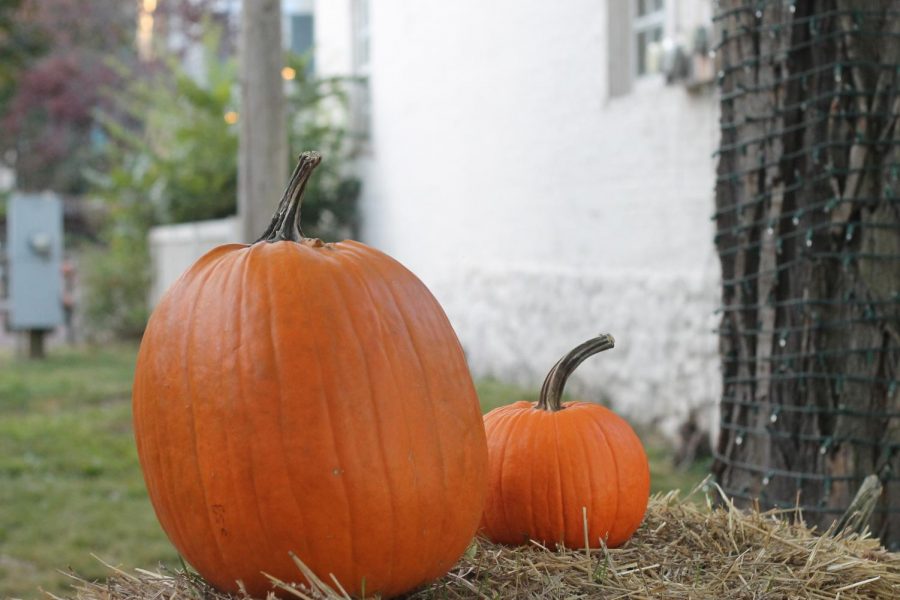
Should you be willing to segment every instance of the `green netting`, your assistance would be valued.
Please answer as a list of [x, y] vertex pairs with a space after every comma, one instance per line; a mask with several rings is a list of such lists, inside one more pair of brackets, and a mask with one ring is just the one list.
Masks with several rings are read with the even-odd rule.
[[900, 488], [900, 126], [900, 1], [734, 0], [719, 2], [716, 11], [718, 81], [721, 94], [721, 139], [716, 189], [716, 243], [723, 269], [720, 339], [724, 385], [721, 403], [721, 441], [716, 451], [716, 473], [727, 494], [772, 507], [800, 507], [808, 519], [825, 524], [844, 511], [862, 479], [874, 471], [886, 486], [873, 526], [890, 544], [900, 542]]

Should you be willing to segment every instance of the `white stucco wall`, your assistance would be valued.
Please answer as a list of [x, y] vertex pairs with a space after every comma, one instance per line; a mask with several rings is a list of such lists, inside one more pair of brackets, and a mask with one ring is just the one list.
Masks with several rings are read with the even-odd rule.
[[[535, 386], [562, 352], [598, 331], [611, 331], [619, 341], [617, 349], [584, 365], [575, 384], [587, 392], [606, 393], [620, 411], [643, 420], [655, 420], [671, 432], [692, 406], [712, 405], [719, 394], [713, 310], [718, 298], [718, 266], [712, 244], [713, 151], [717, 141], [716, 99], [710, 94], [696, 96], [656, 79], [638, 81], [632, 94], [610, 100], [607, 96], [606, 6], [595, 0], [539, 1], [397, 0], [371, 3], [372, 137], [360, 166], [364, 184], [364, 240], [390, 253], [417, 273], [441, 301], [460, 336], [476, 375], [494, 375]], [[324, 73], [345, 74], [351, 63], [349, 0], [316, 1], [317, 62]], [[669, 16], [684, 33], [694, 25], [686, 20], [709, 18], [709, 1], [685, 1]]]

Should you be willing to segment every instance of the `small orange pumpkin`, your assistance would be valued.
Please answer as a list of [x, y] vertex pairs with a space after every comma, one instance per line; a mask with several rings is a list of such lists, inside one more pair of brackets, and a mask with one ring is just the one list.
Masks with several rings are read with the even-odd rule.
[[150, 318], [139, 352], [133, 391], [134, 426], [140, 461], [153, 506], [164, 529], [180, 553], [215, 587], [235, 593], [240, 580], [250, 594], [263, 598], [272, 585], [264, 572], [284, 581], [304, 581], [289, 553], [295, 553], [323, 582], [333, 583], [332, 574], [349, 594], [399, 595], [446, 573], [466, 548], [478, 527], [485, 493], [487, 451], [477, 396], [458, 340], [438, 302], [412, 273], [387, 255], [353, 240], [330, 244], [301, 236], [299, 207], [307, 180], [321, 158], [315, 153], [304, 153], [268, 230], [257, 243], [219, 246], [198, 260], [167, 292]]
[[650, 482], [648, 461], [640, 440], [626, 421], [600, 404], [581, 401], [561, 403], [563, 388], [574, 369], [589, 356], [615, 346], [611, 335], [602, 335], [580, 345], [563, 357], [549, 372], [537, 403], [521, 401], [495, 409], [484, 417], [489, 453], [488, 493], [482, 523], [483, 534], [495, 542], [516, 545], [532, 540], [551, 545], [561, 543], [568, 548], [599, 547], [602, 539], [610, 548], [622, 544], [634, 533], [642, 521], [648, 503]]

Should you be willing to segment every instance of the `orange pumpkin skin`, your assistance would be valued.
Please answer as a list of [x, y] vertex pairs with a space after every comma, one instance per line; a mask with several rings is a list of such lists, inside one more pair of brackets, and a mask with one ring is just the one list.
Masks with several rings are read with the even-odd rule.
[[585, 548], [585, 508], [589, 547], [598, 548], [603, 540], [610, 548], [621, 545], [637, 530], [645, 514], [649, 496], [650, 478], [647, 458], [640, 440], [625, 420], [599, 404], [587, 402], [566, 402], [557, 410], [539, 409], [535, 403], [521, 401], [492, 410], [484, 418], [489, 454], [488, 493], [482, 523], [483, 534], [495, 542], [518, 546], [534, 539], [551, 547], [560, 543], [569, 548]]
[[163, 297], [150, 319], [139, 351], [133, 395], [134, 423], [139, 456], [150, 497], [163, 528], [180, 553], [214, 586], [234, 593], [240, 579], [249, 593], [262, 598], [272, 587], [264, 572], [284, 581], [305, 581], [288, 553], [295, 553], [320, 579], [332, 584], [331, 573], [350, 594], [398, 595], [445, 574], [464, 551], [477, 528], [484, 502], [487, 460], [486, 445], [476, 394], [457, 338], [438, 303], [415, 276], [390, 257], [355, 241], [328, 244], [306, 239], [218, 247], [201, 258]]

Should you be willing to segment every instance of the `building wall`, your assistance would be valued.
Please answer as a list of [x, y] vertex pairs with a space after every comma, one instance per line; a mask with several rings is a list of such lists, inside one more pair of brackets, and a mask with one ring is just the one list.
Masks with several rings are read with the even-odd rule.
[[[564, 2], [399, 0], [371, 3], [371, 131], [357, 164], [363, 179], [363, 240], [392, 254], [416, 272], [438, 297], [458, 332], [476, 376], [495, 376], [535, 387], [561, 353], [596, 332], [609, 331], [617, 336], [617, 349], [582, 366], [571, 389], [610, 400], [619, 410], [640, 420], [657, 422], [671, 432], [693, 407], [711, 407], [719, 394], [713, 308], [717, 305], [719, 271], [712, 244], [713, 151], [717, 140], [716, 99], [707, 92], [693, 95], [680, 86], [666, 86], [660, 78], [636, 81], [627, 95], [609, 98], [608, 67], [618, 59], [608, 52], [607, 3], [584, 0]], [[315, 1], [316, 63], [320, 75], [350, 75], [353, 69], [352, 0]], [[669, 32], [684, 39], [694, 24], [708, 22], [712, 7], [707, 0], [683, 0], [667, 9]]]
[[[713, 312], [717, 303], [719, 272], [712, 242], [713, 154], [717, 141], [717, 102], [710, 90], [693, 94], [678, 85], [667, 86], [660, 76], [635, 81], [628, 94], [610, 100], [608, 92], [607, 12], [605, 4], [590, 0], [554, 2], [409, 0], [371, 3], [371, 134], [359, 164], [363, 177], [364, 241], [387, 251], [418, 274], [443, 304], [468, 354], [473, 372], [537, 387], [546, 371], [562, 353], [598, 331], [614, 333], [618, 348], [585, 364], [573, 380], [573, 390], [607, 398], [622, 412], [673, 432], [692, 408], [714, 406], [719, 384]], [[316, 2], [316, 50], [322, 74], [347, 74], [352, 54], [349, 0]], [[710, 2], [685, 0], [667, 14], [669, 29], [683, 38], [692, 26], [709, 20]]]

